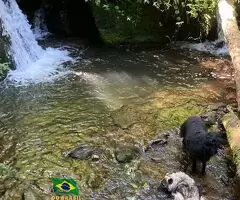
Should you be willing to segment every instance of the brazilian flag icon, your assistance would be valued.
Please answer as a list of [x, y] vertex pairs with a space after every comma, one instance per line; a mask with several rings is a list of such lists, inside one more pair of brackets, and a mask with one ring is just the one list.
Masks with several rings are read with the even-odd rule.
[[53, 185], [53, 192], [57, 195], [61, 196], [62, 195], [79, 195], [79, 191], [78, 186], [76, 181], [70, 178], [51, 178]]

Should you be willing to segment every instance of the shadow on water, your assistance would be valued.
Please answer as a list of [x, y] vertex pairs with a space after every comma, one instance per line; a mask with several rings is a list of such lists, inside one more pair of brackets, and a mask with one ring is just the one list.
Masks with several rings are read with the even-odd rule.
[[[77, 180], [80, 188], [82, 199], [168, 199], [166, 195], [158, 190], [159, 182], [166, 172], [173, 172], [182, 170], [182, 155], [181, 142], [175, 129], [169, 133], [166, 147], [147, 152], [143, 150], [149, 141], [157, 137], [163, 137], [167, 130], [178, 126], [190, 115], [199, 114], [205, 111], [207, 105], [223, 101], [224, 88], [221, 83], [211, 77], [207, 70], [198, 66], [198, 58], [190, 58], [176, 51], [163, 51], [153, 50], [136, 52], [132, 51], [126, 52], [114, 50], [109, 50], [98, 52], [90, 50], [80, 62], [71, 66], [73, 73], [64, 78], [51, 83], [45, 83], [18, 87], [2, 85], [0, 91], [0, 150], [0, 159], [7, 171], [2, 170], [0, 193], [3, 199], [21, 199], [24, 192], [31, 191], [33, 196], [40, 199], [48, 199], [52, 195], [51, 190], [52, 185], [50, 177], [70, 176]], [[228, 162], [229, 154], [226, 150], [211, 160], [207, 167], [207, 175], [203, 177], [193, 176], [202, 190], [207, 199], [222, 199], [231, 200], [235, 199], [233, 178], [228, 174], [231, 166]], [[67, 156], [68, 152], [82, 144], [100, 149], [97, 159], [88, 158], [81, 160], [72, 159]], [[131, 162], [121, 163], [116, 160], [116, 149], [123, 146], [139, 147], [140, 155]], [[10, 178], [5, 172], [13, 170], [16, 176]]]

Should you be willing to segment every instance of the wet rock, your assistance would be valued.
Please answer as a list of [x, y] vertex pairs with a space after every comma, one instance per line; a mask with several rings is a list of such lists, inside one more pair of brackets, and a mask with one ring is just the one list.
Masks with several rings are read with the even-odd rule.
[[236, 93], [234, 92], [230, 92], [232, 93], [228, 93], [225, 97], [225, 98], [227, 101], [231, 101], [236, 100]]
[[217, 120], [217, 113], [214, 111], [210, 111], [212, 112], [208, 112], [202, 115], [201, 116], [202, 119], [204, 120], [206, 124], [210, 126], [215, 124]]
[[215, 124], [221, 125], [222, 117], [228, 112], [227, 105], [225, 103], [219, 102], [221, 103], [217, 103], [210, 105], [207, 108], [208, 110], [209, 111], [201, 115], [202, 118], [205, 122], [207, 126], [211, 126]]
[[221, 41], [214, 44], [214, 45], [216, 49], [221, 48], [225, 45], [225, 42], [223, 41]]
[[115, 150], [115, 157], [118, 162], [122, 163], [126, 163], [130, 162], [134, 159], [138, 158], [140, 155], [140, 149], [134, 146], [122, 146], [120, 147]]
[[97, 161], [101, 158], [97, 155], [93, 155], [91, 159], [93, 160], [91, 161]]
[[75, 149], [68, 154], [68, 156], [75, 159], [84, 160], [91, 159], [95, 161], [96, 159], [98, 160], [101, 158], [97, 155], [101, 153], [101, 150], [95, 147], [87, 146], [88, 145], [83, 145], [81, 146], [80, 146]]
[[216, 124], [215, 124], [209, 128], [208, 131], [209, 132], [219, 132], [219, 126]]
[[28, 190], [24, 192], [23, 196], [23, 200], [38, 200], [39, 199], [33, 191], [29, 190]]
[[167, 193], [161, 188], [160, 184], [161, 183], [156, 181], [152, 181], [147, 184], [150, 185], [146, 188], [144, 188], [137, 192], [136, 197], [135, 199], [140, 200], [157, 200], [161, 199], [168, 200], [173, 200], [173, 199], [169, 193]]
[[167, 144], [167, 140], [163, 139], [158, 139], [160, 140], [155, 140], [151, 142], [151, 146], [153, 147], [156, 146], [160, 146], [158, 145], [162, 146]]
[[148, 145], [145, 149], [145, 152], [149, 151], [151, 149], [158, 150], [156, 149], [163, 148], [166, 144], [167, 146], [167, 140], [165, 139], [155, 139], [157, 140], [150, 141]]
[[89, 176], [87, 182], [87, 184], [90, 188], [95, 189], [96, 189], [102, 186], [103, 184], [103, 177], [99, 174], [92, 174], [90, 175]]
[[220, 103], [216, 103], [208, 106], [208, 110], [216, 111], [220, 109], [221, 108], [227, 107], [226, 106], [226, 104], [222, 102], [218, 102]]
[[166, 139], [168, 139], [170, 135], [170, 133], [168, 132], [164, 133], [163, 132], [163, 137]]
[[15, 176], [16, 178], [16, 171], [12, 168], [9, 166], [4, 164], [0, 164], [0, 197], [2, 193], [3, 195], [7, 189], [8, 190], [13, 187], [16, 183], [17, 182]]

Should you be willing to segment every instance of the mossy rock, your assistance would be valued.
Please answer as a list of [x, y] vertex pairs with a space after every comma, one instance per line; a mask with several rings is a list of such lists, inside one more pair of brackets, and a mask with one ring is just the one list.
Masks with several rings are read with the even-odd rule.
[[2, 81], [5, 77], [6, 79], [7, 73], [9, 71], [10, 67], [11, 66], [7, 63], [1, 63], [1, 59], [0, 62], [0, 81]]
[[173, 127], [179, 126], [190, 116], [194, 115], [198, 115], [203, 112], [203, 107], [198, 106], [194, 106], [196, 105], [189, 103], [191, 104], [186, 104], [183, 106], [178, 106], [170, 108], [162, 109], [159, 113], [158, 119], [157, 119], [159, 126], [160, 130], [165, 130], [169, 129]]
[[126, 38], [122, 35], [117, 33], [106, 32], [102, 32], [102, 36], [104, 41], [105, 41], [105, 43], [110, 44], [123, 43], [121, 42], [125, 41]]
[[16, 171], [12, 168], [9, 166], [4, 164], [0, 164], [0, 195], [4, 193], [7, 190], [11, 188], [15, 185], [16, 181]]
[[117, 161], [121, 163], [126, 163], [130, 162], [134, 159], [138, 158], [140, 156], [140, 152], [139, 148], [138, 148], [134, 146], [121, 146], [117, 148], [115, 152], [115, 156]]

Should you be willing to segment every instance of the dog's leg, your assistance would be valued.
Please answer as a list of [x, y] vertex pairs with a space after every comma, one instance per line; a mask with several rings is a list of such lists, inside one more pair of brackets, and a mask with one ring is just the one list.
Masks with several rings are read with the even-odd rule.
[[196, 171], [196, 160], [194, 159], [192, 159], [192, 172], [195, 173]]
[[181, 166], [183, 171], [186, 172], [188, 168], [189, 164], [189, 157], [187, 153], [188, 152], [183, 151], [185, 152], [182, 152], [180, 160]]
[[205, 173], [206, 165], [206, 161], [202, 161], [202, 175], [206, 174]]

